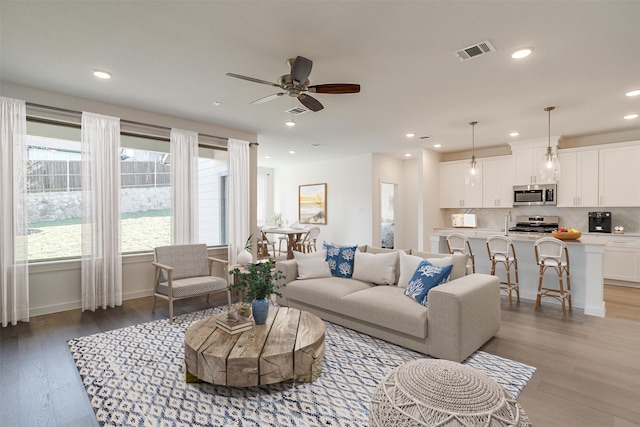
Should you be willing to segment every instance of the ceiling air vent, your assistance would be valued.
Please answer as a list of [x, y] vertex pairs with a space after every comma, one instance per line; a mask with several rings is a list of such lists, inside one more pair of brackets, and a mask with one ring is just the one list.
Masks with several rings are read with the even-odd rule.
[[420, 138], [418, 139], [425, 140], [430, 138], [430, 136], [422, 136], [417, 138]]
[[293, 107], [287, 110], [285, 110], [285, 112], [290, 113], [294, 115], [298, 115], [303, 114], [309, 111], [311, 111], [310, 110], [302, 106], [296, 106], [298, 107]]
[[495, 49], [488, 40], [479, 43], [465, 48], [457, 51], [456, 55], [460, 61], [465, 61], [484, 54], [495, 51]]

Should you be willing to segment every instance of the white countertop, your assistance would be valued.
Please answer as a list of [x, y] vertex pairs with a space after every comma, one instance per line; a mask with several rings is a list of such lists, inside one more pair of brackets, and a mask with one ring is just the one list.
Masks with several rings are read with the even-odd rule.
[[[565, 240], [566, 243], [577, 243], [599, 245], [605, 245], [612, 241], [636, 241], [640, 242], [640, 234], [634, 233], [617, 234], [601, 233], [583, 233], [579, 240]], [[433, 235], [445, 236], [451, 233], [458, 233], [466, 235], [469, 239], [485, 239], [492, 235], [498, 234], [503, 235], [504, 229], [462, 228], [434, 228]], [[533, 233], [509, 232], [508, 237], [514, 241], [534, 241], [542, 237], [551, 237], [550, 233]]]

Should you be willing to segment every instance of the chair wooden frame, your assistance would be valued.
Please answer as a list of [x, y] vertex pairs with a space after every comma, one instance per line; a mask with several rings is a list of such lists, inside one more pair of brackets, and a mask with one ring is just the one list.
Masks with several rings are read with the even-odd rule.
[[[506, 272], [506, 281], [500, 281], [501, 290], [506, 292], [509, 297], [509, 304], [513, 304], [512, 297], [514, 291], [516, 295], [517, 302], [520, 302], [518, 265], [514, 242], [506, 236], [498, 235], [488, 237], [486, 243], [491, 265], [491, 275], [495, 275], [496, 267], [499, 264], [504, 265]], [[513, 268], [515, 275], [515, 281], [511, 282], [511, 269]]]
[[[176, 300], [203, 295], [207, 295], [207, 301], [209, 301], [209, 295], [216, 292], [227, 291], [228, 304], [231, 305], [231, 295], [227, 288], [228, 266], [228, 261], [216, 258], [210, 257], [206, 254], [206, 245], [202, 244], [194, 245], [176, 245], [156, 248], [154, 252], [155, 260], [151, 262], [155, 268], [155, 272], [153, 302], [152, 313], [155, 313], [157, 296], [169, 301], [169, 315], [170, 323], [173, 324], [173, 302]], [[178, 279], [174, 278], [174, 275], [176, 267], [158, 262], [158, 250], [169, 250], [174, 247], [178, 251], [190, 251], [188, 250], [199, 251], [204, 250], [207, 262], [208, 276], [195, 275], [190, 277], [182, 277]], [[218, 278], [224, 280], [224, 284], [219, 280], [209, 286], [201, 285], [197, 282], [207, 282], [208, 277]], [[168, 290], [166, 294], [159, 292], [159, 286], [165, 282]], [[166, 274], [166, 282], [163, 281], [162, 273]], [[187, 286], [179, 286], [185, 282]], [[178, 295], [176, 295], [176, 289], [179, 289]]]
[[[538, 286], [535, 309], [539, 308], [542, 298], [547, 297], [560, 301], [562, 309], [563, 315], [566, 315], [566, 306], [568, 302], [569, 311], [572, 311], [572, 302], [569, 255], [567, 244], [561, 240], [551, 237], [546, 237], [537, 240], [534, 244], [534, 248], [536, 261], [539, 267], [539, 275]], [[557, 289], [545, 287], [543, 285], [544, 274], [548, 269], [552, 269], [557, 273], [559, 285]], [[564, 287], [563, 278], [563, 274], [566, 279], [566, 288]], [[540, 248], [544, 245], [544, 250]], [[553, 252], [549, 250], [553, 248]]]

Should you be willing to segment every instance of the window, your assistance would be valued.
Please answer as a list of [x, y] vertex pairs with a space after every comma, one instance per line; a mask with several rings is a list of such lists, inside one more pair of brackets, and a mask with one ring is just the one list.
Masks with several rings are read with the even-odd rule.
[[[81, 255], [80, 232], [80, 169], [80, 129], [60, 127], [60, 129], [51, 129], [52, 125], [27, 122], [27, 220], [29, 225], [28, 238], [29, 260], [36, 260], [77, 257]], [[57, 135], [57, 138], [50, 138], [42, 135]]]
[[[28, 144], [27, 198], [29, 231], [28, 244], [30, 262], [81, 257], [81, 178], [80, 143], [81, 133], [79, 125], [44, 123], [32, 119], [27, 122]], [[121, 136], [121, 250], [123, 254], [153, 251], [155, 247], [171, 244], [171, 184], [170, 145], [166, 138], [135, 135], [124, 132]], [[227, 152], [223, 149], [202, 145], [199, 150], [198, 173], [199, 221], [200, 241], [210, 246], [227, 244], [227, 193], [226, 189], [227, 167]]]

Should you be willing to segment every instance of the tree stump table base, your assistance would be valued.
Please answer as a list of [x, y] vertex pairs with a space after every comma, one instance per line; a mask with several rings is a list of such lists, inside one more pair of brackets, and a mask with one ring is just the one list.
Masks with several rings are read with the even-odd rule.
[[264, 325], [254, 325], [253, 329], [234, 335], [230, 335], [216, 326], [216, 319], [227, 314], [221, 313], [195, 323], [185, 332], [185, 378], [186, 382], [205, 381], [213, 384], [239, 387], [248, 387], [289, 381], [300, 382], [312, 382], [320, 375], [325, 346], [325, 326], [321, 319], [310, 313], [291, 308], [271, 306], [269, 310], [269, 315]]

